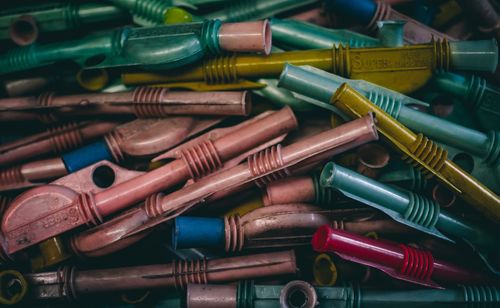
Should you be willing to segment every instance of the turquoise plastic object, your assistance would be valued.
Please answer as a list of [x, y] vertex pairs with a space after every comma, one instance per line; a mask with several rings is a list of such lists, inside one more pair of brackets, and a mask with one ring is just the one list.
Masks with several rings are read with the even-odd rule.
[[323, 169], [321, 176], [321, 185], [334, 188], [351, 198], [380, 210], [395, 220], [418, 230], [444, 239], [449, 239], [440, 232], [441, 231], [451, 236], [455, 239], [463, 239], [468, 243], [487, 254], [498, 253], [497, 248], [500, 242], [480, 227], [467, 222], [459, 217], [440, 209], [439, 203], [410, 191], [403, 191], [381, 183], [350, 170], [330, 162]]
[[76, 41], [66, 41], [40, 45], [34, 44], [29, 46], [12, 49], [0, 56], [0, 74], [4, 74], [14, 72], [36, 68], [64, 60], [71, 60], [86, 68], [133, 67], [141, 67], [149, 69], [169, 69], [183, 66], [198, 60], [208, 53], [216, 55], [221, 53], [218, 38], [218, 33], [222, 23], [218, 20], [207, 20], [202, 22], [168, 25], [155, 27], [137, 28], [126, 27], [110, 32], [95, 34]]
[[452, 146], [481, 157], [489, 164], [495, 166], [500, 163], [500, 132], [483, 133], [410, 108], [403, 105], [416, 101], [421, 104], [421, 102], [401, 94], [364, 81], [350, 80], [334, 75], [318, 69], [306, 66], [299, 67], [287, 64], [282, 72], [278, 85], [287, 89], [312, 98], [327, 104], [333, 94], [344, 81], [367, 97], [372, 102], [413, 131], [420, 132], [435, 140]]
[[496, 130], [500, 130], [500, 99], [500, 88], [486, 82], [486, 80], [476, 75], [464, 76], [451, 73], [440, 73], [435, 75], [432, 82], [433, 86], [439, 90], [450, 94], [464, 101], [475, 113], [482, 127], [486, 129]]
[[[496, 39], [490, 39], [492, 40], [468, 41], [449, 41], [450, 53], [450, 62], [453, 63], [453, 68], [456, 70], [485, 71], [495, 72], [498, 64], [498, 43]], [[475, 61], [470, 61], [472, 56]]]
[[386, 20], [377, 22], [378, 32], [378, 36], [380, 41], [380, 45], [384, 47], [400, 47], [404, 45], [404, 26], [406, 23], [406, 21], [398, 20]]
[[388, 184], [412, 191], [423, 192], [427, 189], [428, 182], [424, 175], [412, 166], [408, 164], [404, 163], [400, 160], [391, 159], [389, 164], [381, 175], [378, 180], [383, 183]]
[[278, 308], [284, 306], [279, 302], [282, 295], [288, 308], [303, 307], [328, 308], [402, 308], [424, 308], [459, 307], [463, 308], [470, 307], [496, 307], [500, 301], [500, 289], [492, 286], [463, 286], [444, 290], [434, 289], [390, 289], [362, 288], [355, 286], [321, 287], [314, 287], [317, 300], [316, 306], [313, 302], [308, 304], [307, 300], [311, 300], [313, 296], [309, 296], [299, 288], [288, 289], [288, 297], [281, 291], [288, 285], [256, 285], [252, 282], [240, 282], [237, 289], [237, 308]]
[[284, 46], [294, 50], [299, 49], [303, 50], [310, 49], [315, 49], [332, 48], [333, 45], [348, 44], [350, 48], [363, 47], [373, 47], [380, 46], [380, 40], [344, 29], [329, 29], [309, 23], [291, 19], [283, 19], [272, 18], [271, 23], [273, 42], [280, 46]]
[[318, 0], [303, 0], [299, 1], [295, 0], [231, 0], [225, 5], [225, 9], [205, 14], [203, 17], [207, 19], [219, 19], [223, 21], [246, 21], [263, 19], [265, 18], [274, 16], [280, 13], [295, 9], [299, 7], [318, 2]]
[[50, 2], [42, 1], [31, 5], [19, 5], [11, 9], [5, 9], [0, 12], [0, 39], [6, 39], [9, 37], [8, 30], [12, 21], [21, 16], [25, 15], [29, 15], [35, 19], [38, 30], [41, 33], [75, 30], [83, 27], [87, 28], [91, 25], [108, 21], [115, 21], [122, 20], [125, 22], [131, 19], [127, 11], [104, 2], [87, 2], [65, 1]]

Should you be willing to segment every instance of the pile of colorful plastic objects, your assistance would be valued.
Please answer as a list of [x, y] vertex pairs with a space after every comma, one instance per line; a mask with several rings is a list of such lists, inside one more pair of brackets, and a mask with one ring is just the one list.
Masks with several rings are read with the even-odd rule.
[[19, 0], [0, 3], [0, 304], [21, 307], [159, 307], [219, 308], [500, 307], [500, 78], [498, 42], [500, 35], [500, 0], [65, 0], [53, 1]]

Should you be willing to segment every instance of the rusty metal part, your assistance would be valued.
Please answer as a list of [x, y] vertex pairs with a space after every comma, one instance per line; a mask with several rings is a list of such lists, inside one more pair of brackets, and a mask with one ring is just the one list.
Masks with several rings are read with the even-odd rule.
[[171, 115], [236, 115], [247, 116], [251, 110], [251, 95], [246, 91], [217, 91], [209, 92], [171, 91], [167, 88], [149, 87], [139, 87], [132, 91], [109, 93], [92, 93], [58, 96], [53, 93], [44, 93], [37, 97], [10, 98], [0, 99], [0, 112], [8, 112], [9, 117], [0, 117], [5, 121], [28, 120], [43, 120], [48, 117], [54, 118], [72, 116], [85, 116], [109, 114], [114, 115], [132, 114], [140, 118], [163, 117]]
[[73, 149], [82, 145], [86, 142], [111, 131], [120, 123], [116, 122], [84, 122], [82, 123], [70, 123], [55, 127], [49, 129], [45, 132], [37, 134], [6, 144], [0, 145], [0, 166], [4, 166], [32, 158], [49, 153], [58, 154]]
[[[53, 196], [49, 186], [44, 189], [48, 196], [42, 203], [50, 205], [50, 208], [36, 206], [40, 203], [39, 192], [28, 191], [21, 196], [11, 205], [2, 222], [2, 230], [6, 240], [6, 249], [10, 254], [49, 238], [83, 225], [94, 226], [103, 222], [103, 218], [126, 208], [143, 200], [148, 196], [191, 178], [197, 179], [222, 167], [224, 162], [259, 145], [290, 131], [297, 127], [297, 121], [290, 108], [286, 107], [281, 110], [273, 113], [249, 125], [215, 140], [204, 140], [190, 148], [182, 150], [177, 159], [159, 168], [95, 194], [91, 193], [77, 194], [73, 192], [61, 199]], [[61, 221], [61, 217], [71, 217], [70, 220]], [[32, 211], [33, 207], [41, 210]], [[54, 223], [47, 224], [47, 220]]]
[[39, 299], [62, 298], [76, 298], [81, 295], [87, 294], [120, 291], [140, 289], [163, 288], [168, 287], [182, 290], [186, 288], [188, 284], [193, 283], [200, 284], [237, 281], [239, 280], [296, 273], [296, 263], [294, 250], [275, 252], [209, 260], [177, 261], [167, 264], [150, 265], [120, 268], [78, 271], [73, 268], [64, 268], [54, 272], [50, 272], [26, 275], [26, 279], [30, 284], [32, 296]]
[[131, 236], [136, 236], [148, 231], [156, 226], [177, 216], [205, 202], [217, 192], [231, 189], [248, 183], [255, 182], [262, 186], [269, 182], [288, 175], [293, 166], [303, 163], [327, 153], [331, 155], [350, 149], [366, 142], [376, 140], [378, 136], [375, 131], [374, 119], [370, 116], [366, 116], [360, 121], [353, 121], [338, 127], [282, 148], [279, 145], [252, 155], [246, 162], [203, 178], [192, 184], [165, 196], [161, 193], [150, 196], [143, 206], [135, 208], [93, 229], [75, 236], [70, 243], [75, 253], [87, 256], [94, 256], [101, 255], [101, 250], [109, 252], [111, 246], [124, 247], [119, 242]]

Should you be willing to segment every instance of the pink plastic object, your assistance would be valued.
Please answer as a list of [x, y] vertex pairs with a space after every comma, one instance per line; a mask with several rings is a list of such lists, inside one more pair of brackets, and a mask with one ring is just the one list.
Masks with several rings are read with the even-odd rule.
[[4, 166], [39, 156], [48, 153], [59, 154], [76, 148], [88, 141], [105, 134], [115, 128], [120, 123], [114, 122], [86, 122], [84, 123], [71, 123], [51, 128], [44, 132], [9, 143], [0, 146], [0, 166]]
[[45, 120], [49, 117], [53, 119], [68, 116], [85, 116], [109, 114], [114, 115], [124, 115], [133, 114], [140, 118], [152, 118], [165, 117], [169, 115], [236, 115], [247, 116], [251, 110], [251, 95], [246, 91], [217, 91], [209, 92], [171, 91], [165, 88], [139, 87], [132, 91], [109, 93], [92, 93], [58, 96], [53, 93], [45, 93], [38, 96], [0, 99], [0, 119], [5, 121], [28, 120]]
[[404, 29], [404, 39], [406, 43], [413, 44], [418, 44], [429, 43], [433, 39], [445, 39], [451, 41], [455, 41], [456, 39], [438, 31], [428, 26], [417, 21], [412, 18], [397, 11], [391, 8], [389, 4], [382, 2], [378, 2], [377, 5], [376, 11], [373, 18], [367, 26], [367, 29], [373, 31], [377, 30], [377, 22], [385, 20], [402, 20], [406, 21]]
[[177, 261], [167, 264], [160, 264], [108, 269], [78, 271], [73, 268], [66, 268], [53, 272], [29, 274], [26, 278], [30, 285], [32, 294], [39, 299], [68, 297], [73, 299], [80, 295], [87, 294], [141, 289], [162, 288], [168, 287], [183, 290], [191, 283], [200, 284], [228, 282], [289, 274], [295, 274], [297, 270], [294, 250], [275, 252], [207, 260]]
[[313, 179], [311, 176], [302, 176], [300, 177], [291, 177], [270, 183], [266, 186], [264, 195], [263, 196], [263, 204], [267, 206], [279, 204], [296, 203], [312, 203], [315, 199], [315, 189]]
[[228, 51], [241, 52], [260, 52], [266, 55], [270, 54], [272, 43], [272, 36], [271, 27], [268, 20], [262, 20], [264, 21], [229, 23], [223, 23], [219, 31], [219, 35], [218, 36], [221, 49]]
[[37, 25], [36, 20], [33, 16], [29, 15], [23, 15], [14, 19], [9, 26], [8, 33], [13, 42], [20, 46], [29, 45], [33, 43], [38, 39], [39, 33], [39, 29]]
[[332, 228], [326, 225], [319, 228], [314, 235], [312, 241], [313, 249], [318, 252], [329, 252], [337, 254], [344, 259], [379, 269], [394, 278], [417, 284], [435, 288], [443, 288], [432, 279], [442, 282], [470, 284], [484, 282], [485, 277], [475, 272], [470, 271], [448, 262], [434, 258], [431, 252], [417, 249], [401, 244], [386, 241], [376, 240], [363, 236]]
[[247, 162], [241, 164], [203, 178], [192, 184], [165, 196], [161, 193], [150, 196], [142, 207], [135, 208], [97, 227], [74, 237], [70, 243], [75, 253], [87, 256], [99, 256], [126, 247], [133, 240], [127, 240], [132, 236], [137, 236], [141, 233], [149, 232], [152, 228], [181, 214], [204, 202], [218, 192], [228, 190], [252, 182], [264, 184], [288, 175], [291, 168], [296, 165], [315, 158], [325, 153], [342, 152], [378, 138], [373, 119], [370, 115], [282, 148], [278, 145], [260, 152], [248, 158]]
[[[292, 130], [297, 127], [297, 121], [292, 111], [288, 106], [281, 110], [273, 113], [239, 130], [224, 136], [216, 140], [204, 140], [190, 148], [181, 151], [177, 159], [157, 169], [105, 190], [96, 194], [91, 193], [73, 194], [64, 199], [54, 198], [41, 198], [32, 190], [23, 194], [11, 204], [2, 221], [2, 231], [5, 237], [5, 248], [8, 253], [13, 253], [49, 238], [83, 225], [94, 226], [103, 222], [103, 218], [126, 208], [145, 199], [146, 197], [192, 178], [197, 179], [222, 167], [224, 162], [252, 148]], [[50, 197], [52, 186], [39, 187]], [[47, 205], [47, 207], [39, 207], [40, 203]], [[39, 210], [33, 211], [34, 207]]]

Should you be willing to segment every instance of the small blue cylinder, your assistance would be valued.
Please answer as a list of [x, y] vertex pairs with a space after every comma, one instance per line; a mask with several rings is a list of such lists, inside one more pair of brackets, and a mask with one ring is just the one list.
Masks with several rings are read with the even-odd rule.
[[331, 0], [326, 2], [328, 7], [333, 9], [332, 12], [338, 15], [346, 16], [358, 21], [363, 24], [366, 25], [371, 21], [375, 13], [376, 9], [376, 3], [372, 0]]
[[62, 155], [62, 160], [63, 160], [68, 172], [71, 173], [93, 164], [100, 161], [105, 160], [112, 161], [114, 160], [110, 151], [105, 141], [101, 140], [96, 142], [80, 148], [71, 152]]
[[187, 216], [181, 216], [176, 218], [172, 227], [172, 245], [173, 249], [182, 248], [219, 247], [223, 246], [225, 241], [224, 220], [220, 218], [191, 217]]

